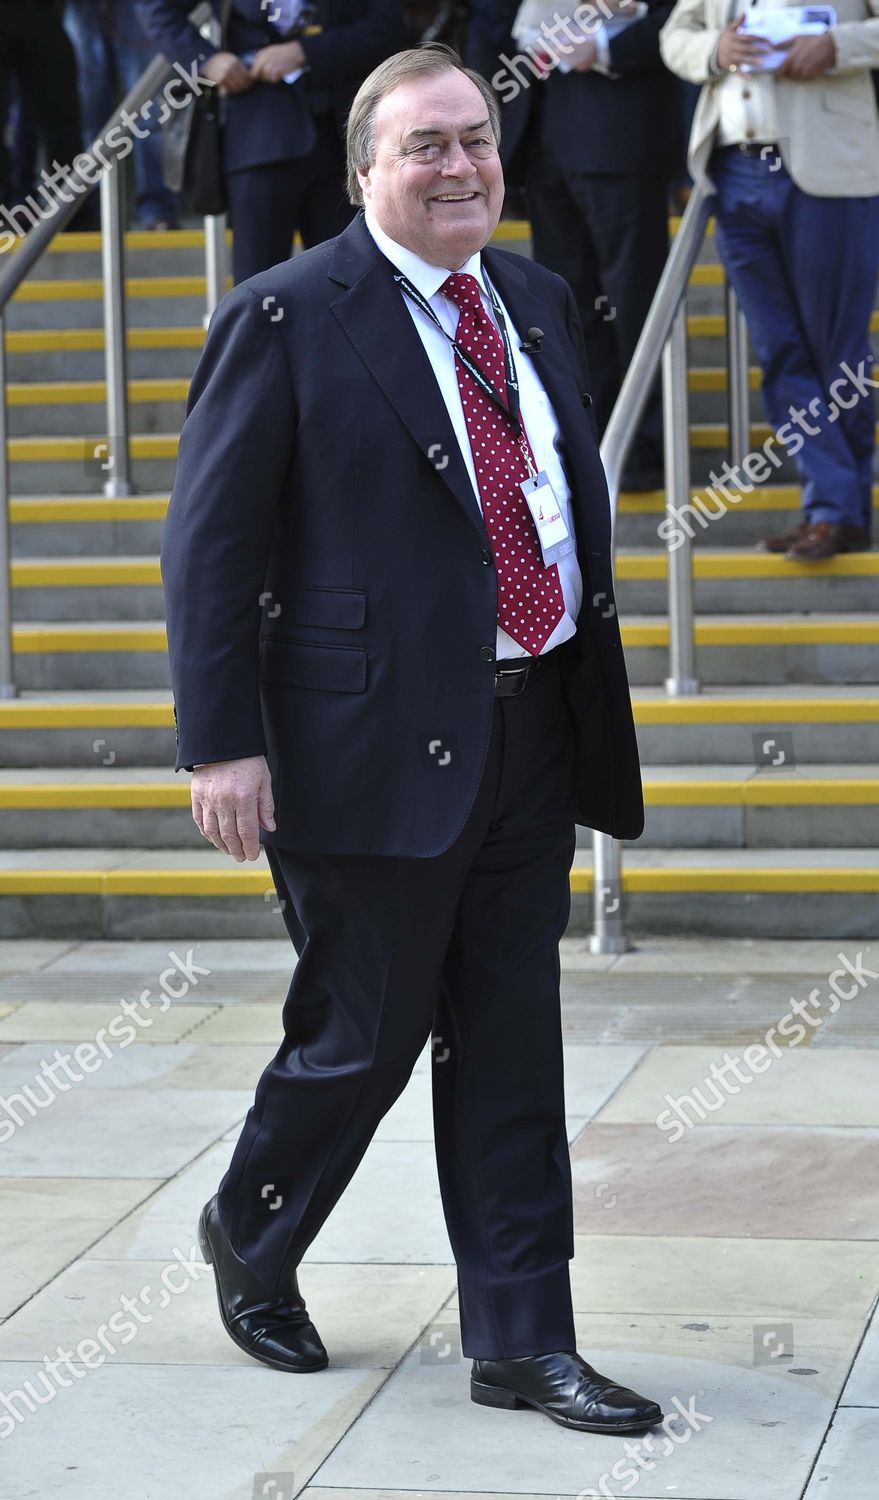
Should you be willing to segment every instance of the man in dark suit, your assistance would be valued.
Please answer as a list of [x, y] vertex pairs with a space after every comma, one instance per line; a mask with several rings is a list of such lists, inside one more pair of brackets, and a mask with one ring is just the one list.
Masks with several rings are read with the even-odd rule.
[[[526, 88], [533, 105], [523, 148], [529, 155], [526, 180], [535, 258], [564, 277], [575, 292], [591, 367], [599, 435], [604, 431], [640, 334], [668, 254], [668, 183], [682, 161], [680, 82], [665, 68], [659, 53], [658, 33], [672, 10], [672, 0], [647, 0], [647, 15], [606, 40], [598, 29], [590, 47], [571, 72], [552, 66], [545, 79]], [[651, 489], [664, 483], [661, 398], [658, 381], [649, 399], [622, 480], [623, 488]], [[511, 91], [496, 74], [505, 101]], [[519, 107], [512, 99], [505, 107], [511, 111]]]
[[298, 961], [283, 1012], [284, 1042], [262, 1077], [227, 1174], [200, 1217], [200, 1244], [215, 1267], [221, 1316], [232, 1338], [255, 1357], [285, 1371], [322, 1369], [328, 1357], [300, 1294], [296, 1268], [356, 1169], [381, 1118], [402, 1090], [431, 1031], [436, 1147], [444, 1211], [458, 1270], [463, 1353], [473, 1358], [472, 1399], [496, 1406], [533, 1405], [580, 1431], [638, 1431], [660, 1419], [660, 1407], [594, 1371], [576, 1352], [568, 1263], [573, 1253], [572, 1189], [564, 1110], [558, 945], [569, 916], [575, 820], [630, 838], [644, 826], [639, 767], [611, 575], [607, 489], [598, 455], [580, 327], [571, 290], [551, 272], [488, 246], [503, 197], [494, 94], [447, 47], [402, 52], [371, 73], [354, 100], [348, 126], [348, 193], [365, 209], [339, 237], [245, 283], [219, 304], [192, 387], [161, 554], [179, 742], [175, 769], [192, 770], [193, 817], [208, 840], [240, 862], [265, 850]]
[[216, 15], [227, 22], [222, 47], [209, 44], [187, 20], [193, 0], [138, 0], [144, 26], [166, 57], [188, 68], [199, 59], [199, 73], [220, 86], [226, 95], [223, 145], [225, 178], [233, 236], [233, 275], [236, 283], [290, 256], [293, 234], [298, 230], [306, 247], [338, 234], [350, 220], [352, 211], [344, 193], [344, 121], [353, 95], [366, 73], [403, 43], [401, 0], [230, 0], [210, 0]]

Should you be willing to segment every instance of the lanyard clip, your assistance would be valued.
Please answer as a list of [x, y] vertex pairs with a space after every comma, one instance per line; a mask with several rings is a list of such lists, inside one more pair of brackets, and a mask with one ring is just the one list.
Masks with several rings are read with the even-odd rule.
[[536, 479], [538, 471], [535, 468], [530, 449], [524, 429], [520, 429], [518, 436], [519, 445], [526, 463], [529, 479]]

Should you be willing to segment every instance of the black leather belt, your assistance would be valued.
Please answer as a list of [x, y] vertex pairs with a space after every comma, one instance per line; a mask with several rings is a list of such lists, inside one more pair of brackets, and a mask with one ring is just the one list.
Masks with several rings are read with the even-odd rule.
[[545, 665], [552, 653], [550, 652], [541, 656], [525, 658], [508, 658], [496, 664], [494, 697], [514, 696], [522, 692], [528, 683]]
[[735, 150], [747, 156], [766, 159], [771, 155], [777, 157], [781, 156], [780, 149], [776, 143], [757, 142], [753, 143], [743, 141], [719, 147], [718, 150], [729, 151]]

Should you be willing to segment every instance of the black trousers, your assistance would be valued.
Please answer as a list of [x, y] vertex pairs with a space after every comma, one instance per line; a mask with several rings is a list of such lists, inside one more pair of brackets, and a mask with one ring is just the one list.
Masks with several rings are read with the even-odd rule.
[[342, 232], [356, 213], [345, 194], [345, 157], [334, 118], [329, 112], [316, 116], [317, 144], [306, 156], [260, 165], [226, 174], [226, 183], [230, 222], [233, 232], [233, 279], [236, 284], [290, 257], [294, 232], [298, 230], [306, 249]]
[[558, 946], [570, 912], [569, 874], [574, 852], [573, 731], [552, 652], [519, 696], [495, 700], [489, 753], [474, 805], [461, 837], [444, 853], [429, 859], [311, 854], [266, 847], [288, 931], [299, 956], [283, 1012], [284, 1041], [262, 1076], [219, 1193], [220, 1221], [253, 1273], [278, 1295], [350, 1181], [382, 1117], [403, 1089], [431, 1032], [435, 1146], [445, 1219], [457, 1267], [463, 1354], [469, 1357], [510, 1357], [575, 1348], [568, 1262], [574, 1253], [571, 1172], [565, 1122]]
[[[642, 329], [668, 253], [667, 203], [668, 181], [660, 174], [619, 174], [563, 173], [544, 157], [536, 156], [527, 180], [534, 258], [566, 279], [574, 291], [584, 331], [599, 435], [604, 431]], [[653, 386], [628, 460], [632, 468], [661, 465], [663, 448], [661, 394], [658, 380]]]
[[[0, 201], [10, 208], [13, 174], [4, 136], [9, 107], [11, 80], [17, 78], [20, 98], [33, 120], [50, 168], [54, 161], [68, 166], [83, 149], [77, 88], [75, 55], [62, 23], [63, 5], [57, 0], [5, 0], [0, 6]], [[29, 227], [26, 220], [22, 220], [22, 229]]]

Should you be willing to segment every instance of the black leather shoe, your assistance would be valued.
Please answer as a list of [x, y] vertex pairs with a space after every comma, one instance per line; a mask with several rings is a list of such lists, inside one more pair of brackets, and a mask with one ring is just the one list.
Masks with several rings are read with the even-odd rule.
[[218, 1302], [222, 1322], [231, 1339], [248, 1354], [273, 1368], [294, 1372], [309, 1372], [325, 1368], [329, 1363], [327, 1352], [307, 1313], [294, 1270], [291, 1298], [274, 1297], [259, 1283], [233, 1248], [220, 1222], [215, 1194], [203, 1208], [198, 1223], [198, 1240], [205, 1261], [214, 1267]]
[[541, 1411], [561, 1425], [583, 1431], [602, 1433], [627, 1433], [643, 1431], [660, 1421], [663, 1415], [659, 1405], [599, 1374], [575, 1352], [560, 1352], [501, 1360], [474, 1359], [471, 1377], [471, 1399], [479, 1404], [510, 1409], [528, 1405]]

